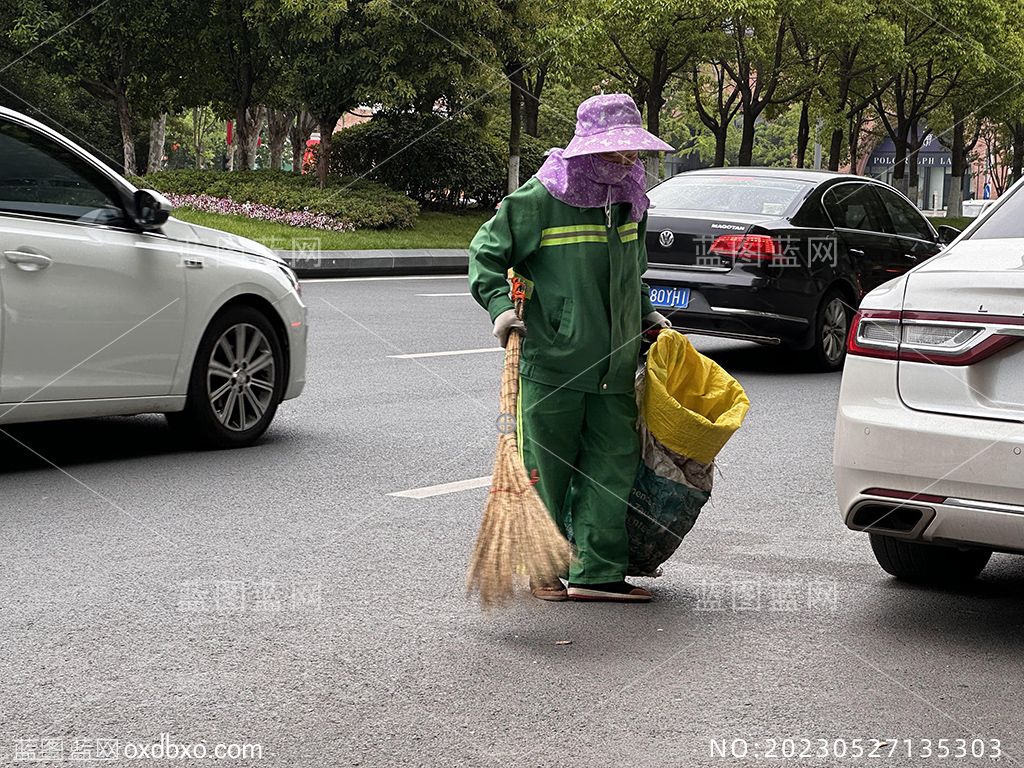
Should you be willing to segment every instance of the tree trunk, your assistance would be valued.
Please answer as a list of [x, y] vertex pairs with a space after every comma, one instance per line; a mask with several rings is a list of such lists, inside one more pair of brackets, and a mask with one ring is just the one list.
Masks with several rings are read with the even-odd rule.
[[1024, 122], [1017, 121], [1012, 124], [1012, 181], [1015, 182], [1021, 178], [1024, 173]]
[[137, 171], [132, 117], [126, 91], [119, 82], [115, 90], [115, 102], [122, 142], [124, 169], [124, 175], [135, 175]]
[[153, 173], [161, 170], [162, 166], [166, 133], [166, 127], [167, 113], [162, 113], [160, 117], [151, 121], [150, 130], [150, 138], [148, 152], [146, 173]]
[[539, 136], [539, 103], [534, 101], [531, 97], [527, 97], [524, 102], [523, 109], [524, 109], [523, 120], [525, 133], [530, 136], [536, 138]]
[[[660, 136], [660, 111], [663, 104], [662, 91], [662, 82], [652, 83], [647, 96], [646, 112], [647, 130], [655, 136]], [[646, 187], [651, 187], [660, 180], [660, 153], [654, 152], [648, 152], [646, 159]]]
[[715, 138], [715, 152], [714, 156], [713, 167], [724, 167], [726, 159], [728, 132], [728, 125], [724, 125], [713, 131]]
[[527, 135], [535, 138], [539, 138], [539, 107], [547, 73], [547, 63], [539, 65], [532, 81], [527, 81], [527, 93], [525, 97], [523, 106], [524, 112], [524, 129]]
[[[303, 163], [306, 141], [308, 140], [308, 136], [298, 141], [296, 139], [300, 132], [293, 128], [291, 133], [292, 155], [292, 173], [297, 174], [301, 174], [303, 169]], [[301, 117], [297, 119], [301, 120]]]
[[893, 186], [905, 194], [909, 192], [908, 165], [908, 149], [906, 135], [901, 135], [894, 138], [895, 153], [894, 157]]
[[630, 94], [642, 113], [647, 102], [649, 86], [647, 78], [643, 76], [638, 75]]
[[278, 171], [282, 169], [283, 163], [284, 146], [287, 139], [287, 133], [275, 138], [270, 144], [270, 169]]
[[915, 205], [919, 205], [920, 179], [920, 174], [919, 155], [915, 148], [908, 152], [908, 164], [907, 185], [906, 194]]
[[946, 202], [945, 217], [962, 217], [962, 210], [963, 196], [962, 192], [963, 180], [963, 176], [951, 176], [949, 191]]
[[[831, 133], [829, 144], [828, 169], [834, 171], [838, 171], [842, 164], [842, 155], [844, 143], [847, 139], [842, 128], [835, 128]], [[852, 168], [850, 172], [854, 172]]]
[[[736, 114], [739, 91], [733, 88], [729, 96], [725, 96], [726, 84], [726, 71], [721, 67], [713, 64], [712, 69], [716, 75], [715, 89], [712, 93], [703, 87], [698, 66], [693, 64], [691, 71], [692, 100], [700, 120], [715, 138], [714, 167], [724, 167], [726, 159], [727, 139], [731, 123]], [[703, 100], [706, 93], [715, 97], [715, 106], [713, 111], [708, 109]]]
[[260, 142], [260, 133], [258, 127], [254, 130], [252, 130], [249, 136], [249, 144], [247, 148], [247, 154], [248, 160], [246, 168], [251, 170], [256, 168], [257, 153]]
[[742, 118], [741, 139], [738, 161], [738, 165], [742, 167], [752, 165], [752, 158], [754, 142], [756, 116], [752, 110], [744, 109]]
[[259, 137], [259, 132], [262, 122], [262, 107], [258, 106], [251, 108], [237, 107], [236, 112], [236, 120], [234, 136], [234, 144], [236, 148], [235, 169], [240, 170], [250, 170], [254, 168], [256, 149]]
[[838, 171], [841, 164], [841, 155], [844, 138], [842, 128], [837, 128], [832, 131], [830, 142], [828, 168], [833, 171]]
[[320, 189], [326, 188], [330, 172], [333, 132], [341, 115], [341, 111], [327, 115], [321, 115], [318, 119], [320, 135], [319, 151], [317, 157], [317, 172]]
[[[920, 181], [920, 151], [928, 137], [929, 131], [919, 136], [919, 124], [915, 122], [911, 126], [908, 142], [908, 177], [907, 194], [915, 205], [919, 205]], [[922, 202], [927, 205], [928, 200]]]
[[644, 162], [645, 168], [645, 186], [649, 189], [661, 180], [660, 172], [661, 170], [660, 153], [651, 152], [646, 155]]
[[[850, 84], [855, 60], [859, 46], [840, 50], [839, 91], [834, 103], [835, 114], [840, 115], [848, 113]], [[842, 156], [844, 137], [844, 130], [840, 127], [835, 127], [832, 131], [829, 144], [828, 168], [833, 171], [838, 171], [842, 163]], [[856, 166], [851, 164], [851, 173], [856, 173]]]
[[506, 65], [506, 70], [510, 83], [510, 127], [508, 147], [509, 154], [508, 165], [507, 192], [510, 194], [519, 188], [519, 172], [522, 124], [522, 98], [523, 78], [522, 67], [519, 62], [511, 62]]
[[319, 126], [320, 134], [319, 149], [317, 157], [317, 174], [320, 188], [322, 189], [326, 187], [329, 176], [329, 171], [331, 159], [332, 138], [333, 130], [336, 125], [336, 120], [332, 122], [321, 121]]
[[[665, 103], [664, 90], [669, 77], [667, 55], [664, 48], [658, 48], [654, 53], [648, 89], [646, 95], [646, 114], [647, 130], [654, 135], [660, 137], [660, 116]], [[652, 186], [661, 180], [661, 153], [650, 152], [647, 158], [647, 187]]]
[[246, 168], [251, 170], [256, 167], [257, 152], [260, 141], [260, 136], [265, 110], [264, 106], [258, 105], [253, 109], [249, 110], [250, 123], [248, 127], [248, 144], [247, 149], [248, 163]]
[[946, 203], [946, 217], [962, 217], [962, 184], [967, 162], [967, 154], [963, 123], [964, 116], [959, 109], [953, 108], [953, 131], [951, 147], [951, 174], [949, 192]]
[[810, 139], [809, 112], [810, 100], [810, 93], [802, 100], [798, 127], [796, 159], [796, 168], [806, 168], [806, 158], [807, 150]]
[[851, 115], [849, 119], [849, 132], [848, 141], [851, 173], [858, 173], [859, 159], [860, 137], [863, 124], [863, 111]]
[[270, 148], [270, 169], [275, 170], [282, 170], [284, 146], [296, 116], [294, 112], [269, 108], [266, 111], [268, 140]]
[[302, 110], [298, 115], [290, 131], [293, 161], [292, 172], [300, 175], [303, 170], [303, 160], [305, 153], [307, 141], [318, 124], [309, 112]]
[[196, 170], [202, 169], [203, 154], [204, 146], [204, 135], [207, 127], [206, 118], [206, 107], [193, 107], [192, 112], [192, 148], [194, 152], [194, 165]]
[[236, 110], [233, 137], [231, 170], [244, 170], [249, 168], [249, 158], [247, 154], [249, 143], [247, 109], [240, 105]]

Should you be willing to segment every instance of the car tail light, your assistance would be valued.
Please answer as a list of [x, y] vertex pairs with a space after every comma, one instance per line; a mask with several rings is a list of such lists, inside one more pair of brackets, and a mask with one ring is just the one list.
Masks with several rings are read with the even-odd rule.
[[900, 311], [859, 310], [854, 316], [848, 337], [847, 354], [888, 359], [897, 359], [898, 354], [900, 327]]
[[935, 325], [906, 325], [902, 326], [901, 340], [910, 346], [934, 347], [941, 349], [952, 349], [961, 347], [983, 330], [978, 327], [970, 327]]
[[716, 237], [709, 250], [710, 254], [757, 261], [765, 260], [770, 261], [782, 252], [775, 240], [770, 235], [754, 234], [729, 234]]
[[1024, 335], [1024, 317], [1009, 317], [974, 314], [879, 310], [861, 310], [855, 316], [848, 339], [848, 353], [852, 355], [956, 366], [970, 365], [986, 358], [1020, 340]]

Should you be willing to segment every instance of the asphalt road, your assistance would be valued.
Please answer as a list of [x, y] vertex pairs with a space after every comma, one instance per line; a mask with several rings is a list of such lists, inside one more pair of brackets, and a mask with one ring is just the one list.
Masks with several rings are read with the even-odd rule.
[[[753, 405], [746, 424], [721, 455], [713, 500], [659, 580], [642, 582], [657, 592], [651, 605], [543, 604], [525, 597], [508, 610], [485, 616], [464, 594], [465, 567], [487, 492], [482, 487], [415, 500], [390, 494], [489, 474], [501, 357], [497, 352], [403, 359], [391, 356], [491, 347], [487, 319], [466, 294], [466, 290], [464, 278], [307, 282], [303, 292], [311, 310], [311, 375], [305, 395], [285, 405], [261, 445], [238, 452], [188, 453], [156, 417], [20, 426], [0, 436], [0, 590], [0, 765], [60, 738], [65, 765], [107, 765], [70, 760], [76, 740], [116, 739], [122, 745], [157, 742], [261, 745], [263, 758], [232, 763], [263, 766], [707, 766], [763, 762], [775, 739], [777, 762], [817, 765], [984, 765], [992, 759], [925, 757], [923, 739], [975, 738], [1000, 741], [1002, 765], [1024, 765], [1022, 678], [1024, 560], [998, 555], [970, 592], [930, 592], [897, 584], [876, 567], [865, 537], [845, 530], [836, 513], [830, 459], [839, 376], [807, 373], [790, 357], [745, 343], [694, 339], [744, 383]], [[875, 758], [813, 758], [821, 740], [862, 740], [889, 740]], [[712, 742], [725, 739], [728, 754], [748, 748], [747, 760], [712, 755]], [[808, 757], [781, 759], [785, 738]]]

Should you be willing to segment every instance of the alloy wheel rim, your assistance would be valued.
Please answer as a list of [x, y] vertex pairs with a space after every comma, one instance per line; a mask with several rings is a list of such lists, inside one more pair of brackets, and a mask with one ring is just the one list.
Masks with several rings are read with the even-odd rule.
[[845, 347], [848, 325], [845, 307], [841, 299], [835, 297], [826, 307], [823, 320], [822, 335], [823, 349], [827, 358], [831, 362], [836, 362], [841, 358]]
[[234, 432], [243, 432], [256, 426], [262, 419], [273, 401], [275, 393], [276, 365], [272, 348], [265, 334], [259, 328], [247, 323], [240, 323], [230, 327], [220, 336], [211, 353], [207, 371], [207, 390], [211, 409], [221, 425]]

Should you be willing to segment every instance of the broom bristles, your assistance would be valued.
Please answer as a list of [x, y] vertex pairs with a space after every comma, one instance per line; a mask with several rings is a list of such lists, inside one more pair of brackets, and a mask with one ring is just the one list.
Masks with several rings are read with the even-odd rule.
[[[524, 574], [542, 581], [552, 581], [567, 570], [571, 547], [559, 530], [538, 494], [521, 459], [515, 433], [504, 432], [499, 435], [491, 487], [468, 572], [467, 587], [470, 593], [476, 592], [482, 605], [490, 607], [506, 602], [513, 596], [513, 575]], [[510, 423], [515, 423], [516, 399], [518, 392], [519, 338], [518, 333], [511, 333], [507, 344], [501, 394], [502, 416], [512, 416]]]

